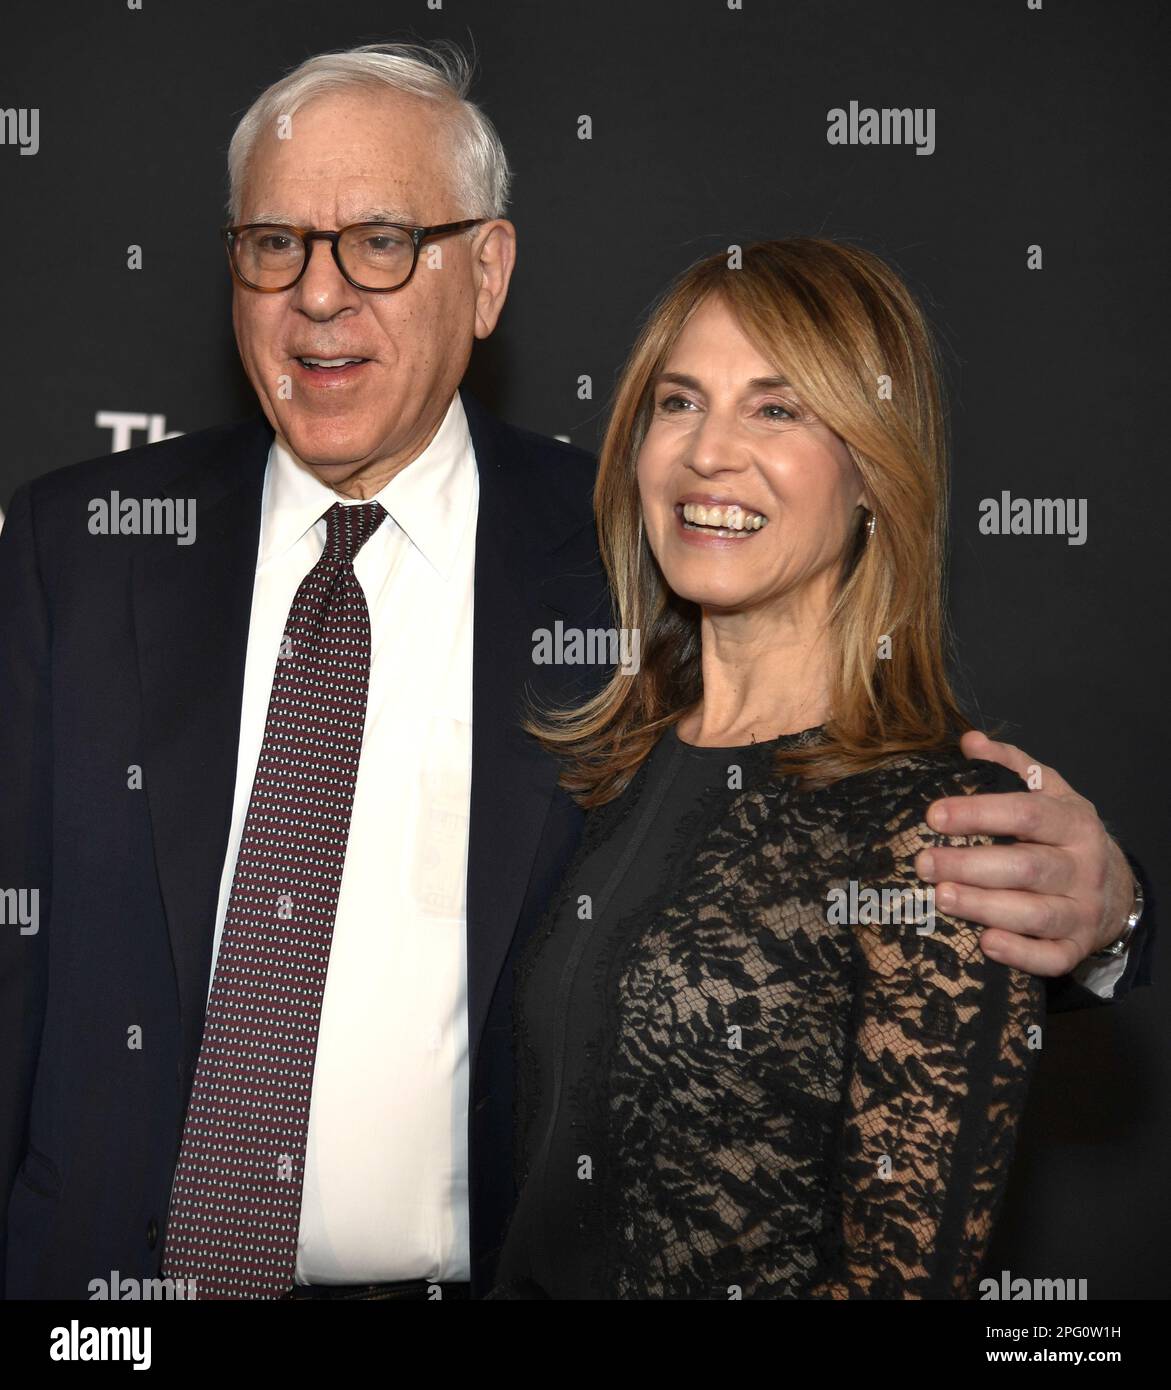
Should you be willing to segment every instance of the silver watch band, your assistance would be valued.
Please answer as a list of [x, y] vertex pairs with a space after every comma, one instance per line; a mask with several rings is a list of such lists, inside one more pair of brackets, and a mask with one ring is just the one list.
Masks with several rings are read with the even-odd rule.
[[1120, 936], [1109, 946], [1093, 953], [1093, 958], [1102, 959], [1115, 958], [1125, 954], [1136, 931], [1144, 909], [1144, 898], [1141, 886], [1135, 878], [1134, 885], [1134, 903]]

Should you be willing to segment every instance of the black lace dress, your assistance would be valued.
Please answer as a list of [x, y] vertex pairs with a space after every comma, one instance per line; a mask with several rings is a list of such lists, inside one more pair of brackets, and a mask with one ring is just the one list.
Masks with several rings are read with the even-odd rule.
[[1040, 981], [990, 962], [978, 948], [979, 929], [929, 909], [913, 860], [928, 845], [986, 842], [934, 833], [923, 816], [939, 796], [1023, 788], [1015, 774], [951, 751], [905, 757], [893, 765], [800, 794], [770, 769], [776, 747], [818, 737], [816, 729], [743, 748], [696, 748], [665, 734], [623, 795], [587, 816], [585, 835], [545, 920], [518, 960], [516, 998], [518, 1204], [500, 1258], [493, 1298], [712, 1299], [757, 1298], [963, 1298], [972, 1289], [1006, 1177], [1044, 1011]]

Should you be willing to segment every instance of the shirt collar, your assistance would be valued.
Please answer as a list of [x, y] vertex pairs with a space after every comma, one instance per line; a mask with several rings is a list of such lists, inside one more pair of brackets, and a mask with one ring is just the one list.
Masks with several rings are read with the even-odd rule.
[[[369, 501], [378, 501], [423, 557], [445, 578], [449, 576], [461, 542], [475, 471], [475, 459], [464, 409], [457, 391], [436, 433], [423, 452], [387, 482]], [[335, 502], [357, 505], [357, 501], [340, 495], [318, 478], [277, 436], [271, 445], [266, 473], [259, 561], [261, 565], [279, 558], [297, 544]]]

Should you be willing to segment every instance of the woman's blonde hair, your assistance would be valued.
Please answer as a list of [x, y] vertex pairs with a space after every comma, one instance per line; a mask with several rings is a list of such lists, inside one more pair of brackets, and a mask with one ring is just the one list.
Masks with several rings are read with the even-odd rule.
[[817, 238], [796, 238], [751, 244], [735, 268], [721, 252], [688, 268], [656, 303], [620, 377], [600, 456], [593, 501], [599, 541], [620, 628], [640, 632], [641, 666], [632, 676], [617, 671], [600, 692], [577, 708], [530, 715], [525, 727], [564, 761], [561, 782], [582, 806], [600, 805], [621, 793], [662, 733], [698, 701], [702, 693], [699, 608], [670, 592], [643, 535], [636, 464], [653, 408], [655, 381], [692, 312], [711, 295], [721, 296], [747, 337], [794, 387], [800, 402], [844, 441], [863, 481], [876, 519], [873, 536], [861, 507], [846, 548], [828, 624], [830, 713], [819, 741], [778, 749], [775, 774], [796, 776], [802, 786], [823, 786], [906, 753], [954, 744], [971, 723], [962, 712], [946, 673], [950, 638], [943, 606], [948, 468], [937, 350], [923, 313], [895, 272], [880, 258], [857, 247]]

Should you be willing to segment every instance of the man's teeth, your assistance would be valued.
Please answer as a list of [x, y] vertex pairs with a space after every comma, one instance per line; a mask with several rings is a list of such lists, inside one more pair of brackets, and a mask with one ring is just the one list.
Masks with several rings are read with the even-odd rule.
[[703, 504], [688, 503], [681, 506], [684, 523], [734, 533], [749, 533], [759, 530], [767, 524], [767, 518], [761, 514], [747, 510], [736, 504], [707, 506]]
[[329, 368], [337, 368], [349, 364], [362, 362], [366, 359], [359, 358], [321, 359], [311, 357], [300, 357], [298, 360], [305, 365]]

